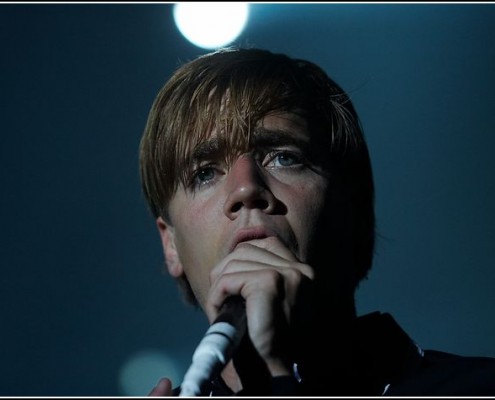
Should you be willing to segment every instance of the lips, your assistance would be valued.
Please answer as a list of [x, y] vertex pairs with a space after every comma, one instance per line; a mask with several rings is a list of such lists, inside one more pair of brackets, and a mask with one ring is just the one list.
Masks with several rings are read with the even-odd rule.
[[257, 239], [263, 239], [271, 236], [275, 236], [274, 232], [262, 226], [256, 227], [249, 227], [243, 228], [237, 231], [232, 242], [230, 247], [229, 252], [231, 252], [235, 249], [238, 244], [244, 242]]

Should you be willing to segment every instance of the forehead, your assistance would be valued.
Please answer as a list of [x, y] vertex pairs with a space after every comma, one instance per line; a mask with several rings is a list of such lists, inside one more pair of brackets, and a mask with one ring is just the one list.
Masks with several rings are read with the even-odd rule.
[[284, 112], [282, 113], [273, 113], [264, 117], [258, 124], [261, 131], [263, 130], [285, 132], [289, 135], [301, 138], [302, 139], [306, 137], [309, 139], [308, 125], [306, 119], [295, 113]]
[[[269, 114], [261, 119], [254, 128], [244, 135], [238, 136], [238, 133], [230, 132], [226, 131], [218, 132], [214, 130], [206, 137], [201, 142], [197, 143], [192, 151], [191, 158], [193, 162], [206, 158], [217, 156], [232, 156], [259, 147], [267, 147], [281, 145], [292, 145], [300, 147], [308, 147], [310, 140], [310, 134], [306, 120], [298, 114], [285, 112]], [[231, 137], [237, 137], [234, 142]]]

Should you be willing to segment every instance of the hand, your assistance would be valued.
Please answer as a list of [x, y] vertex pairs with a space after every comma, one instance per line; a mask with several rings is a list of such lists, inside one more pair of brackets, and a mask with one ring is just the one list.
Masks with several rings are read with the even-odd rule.
[[152, 397], [169, 396], [173, 396], [173, 390], [171, 381], [167, 378], [161, 378], [157, 384], [150, 392], [148, 396]]
[[209, 320], [213, 321], [217, 315], [219, 308], [227, 297], [231, 295], [240, 295], [246, 300], [246, 309], [249, 336], [256, 351], [263, 360], [272, 376], [291, 375], [293, 360], [291, 356], [290, 331], [294, 308], [300, 299], [301, 287], [314, 278], [314, 273], [311, 267], [306, 264], [299, 262], [295, 255], [276, 237], [270, 237], [241, 243], [213, 269], [210, 276], [211, 286], [205, 307]]

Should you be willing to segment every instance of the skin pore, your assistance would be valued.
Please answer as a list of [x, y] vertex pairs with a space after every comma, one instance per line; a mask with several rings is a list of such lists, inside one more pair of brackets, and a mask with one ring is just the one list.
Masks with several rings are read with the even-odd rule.
[[[168, 271], [174, 277], [186, 276], [200, 306], [212, 322], [226, 297], [239, 294], [245, 298], [250, 339], [273, 376], [289, 375], [292, 367], [286, 355], [287, 327], [290, 323], [292, 309], [302, 283], [314, 279], [314, 269], [307, 263], [315, 229], [326, 207], [325, 198], [329, 183], [328, 175], [317, 158], [310, 152], [312, 137], [305, 119], [293, 113], [276, 113], [265, 116], [254, 130], [249, 151], [235, 156], [230, 162], [226, 161], [226, 151], [213, 136], [194, 150], [193, 163], [187, 185], [180, 185], [172, 197], [168, 209], [169, 220], [157, 219]], [[234, 390], [239, 390], [241, 385], [231, 364], [221, 373], [225, 381]]]

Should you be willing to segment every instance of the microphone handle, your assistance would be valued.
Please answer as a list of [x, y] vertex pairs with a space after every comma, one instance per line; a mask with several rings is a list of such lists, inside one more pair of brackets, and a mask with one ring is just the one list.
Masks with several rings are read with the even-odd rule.
[[234, 352], [246, 330], [247, 322], [244, 300], [241, 296], [232, 296], [227, 298], [223, 305], [217, 318], [208, 329], [194, 352], [191, 365], [184, 376], [183, 381], [180, 387], [180, 397], [201, 396], [206, 388], [214, 377], [218, 375], [231, 358]]

